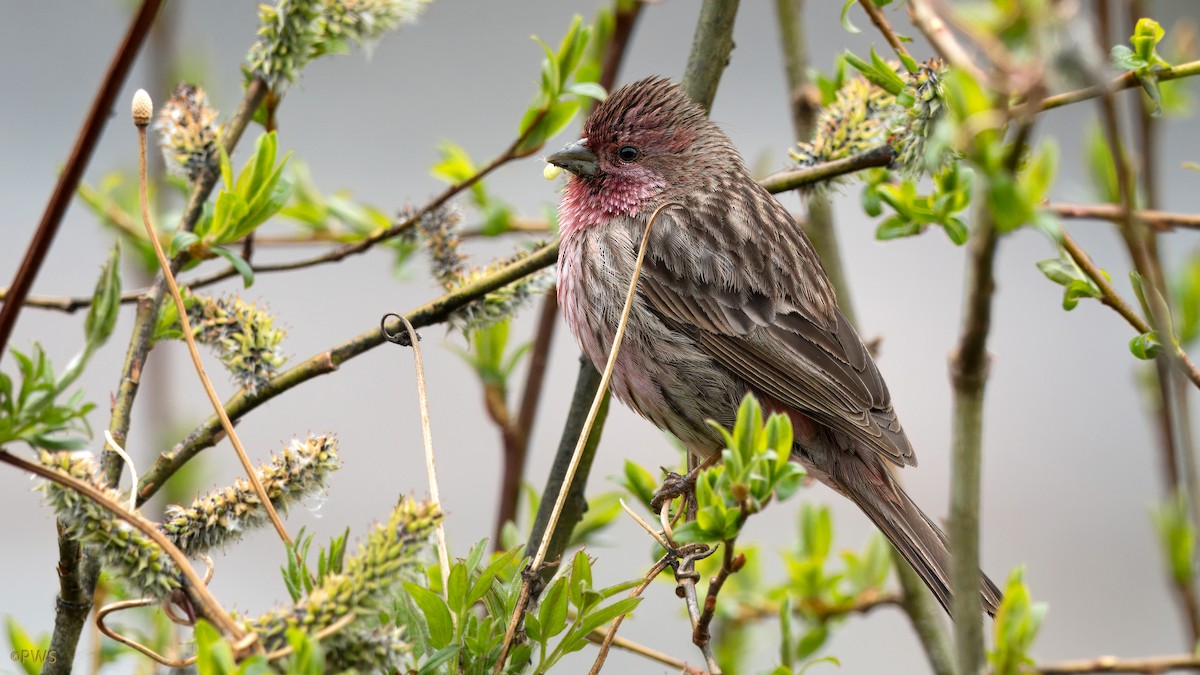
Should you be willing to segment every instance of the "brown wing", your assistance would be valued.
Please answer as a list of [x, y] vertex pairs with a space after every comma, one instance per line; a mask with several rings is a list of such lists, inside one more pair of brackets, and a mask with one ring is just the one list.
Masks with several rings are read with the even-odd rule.
[[[915, 465], [915, 456], [893, 409], [887, 387], [860, 338], [840, 312], [826, 276], [810, 244], [787, 211], [763, 191], [761, 198], [728, 204], [710, 203], [690, 210], [667, 208], [657, 217], [638, 292], [665, 323], [690, 336], [719, 363], [742, 378], [755, 390], [863, 443], [898, 465]], [[667, 252], [687, 251], [688, 255], [663, 255]]]

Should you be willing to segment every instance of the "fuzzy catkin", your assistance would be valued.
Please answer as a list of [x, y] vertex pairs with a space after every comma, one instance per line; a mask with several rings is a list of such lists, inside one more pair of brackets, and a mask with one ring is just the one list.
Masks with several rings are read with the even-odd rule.
[[[442, 515], [439, 506], [432, 502], [402, 498], [386, 522], [375, 527], [354, 555], [347, 557], [341, 573], [331, 575], [294, 606], [280, 608], [244, 622], [245, 629], [257, 632], [268, 651], [285, 646], [287, 628], [296, 627], [312, 635], [332, 625], [350, 613], [355, 613], [359, 620], [368, 619], [389, 606], [393, 590], [400, 582], [419, 575], [423, 563], [421, 555]], [[356, 631], [352, 626], [323, 639], [327, 653], [338, 653], [354, 644], [373, 647], [359, 652], [355, 659], [380, 659], [381, 663], [355, 664], [372, 672], [387, 671], [403, 646], [397, 633], [385, 631], [368, 640], [370, 634]]]
[[[150, 538], [103, 506], [77, 491], [47, 480], [39, 486], [60, 521], [68, 531], [100, 556], [107, 570], [142, 595], [162, 599], [181, 587], [179, 571], [164, 550]], [[99, 467], [92, 453], [81, 452], [75, 453], [41, 451], [38, 458], [42, 465], [89, 485], [104, 495], [113, 504], [122, 509], [126, 508], [128, 496], [105, 486], [100, 477]]]
[[[188, 508], [172, 504], [166, 508], [166, 518], [159, 528], [187, 555], [195, 556], [234, 541], [246, 531], [266, 524], [268, 516], [257, 494], [247, 479], [239, 478], [232, 486], [215, 490], [194, 500]], [[285, 510], [291, 505], [323, 489], [330, 473], [340, 468], [337, 441], [332, 435], [316, 435], [301, 441], [297, 439], [255, 471], [276, 510]]]

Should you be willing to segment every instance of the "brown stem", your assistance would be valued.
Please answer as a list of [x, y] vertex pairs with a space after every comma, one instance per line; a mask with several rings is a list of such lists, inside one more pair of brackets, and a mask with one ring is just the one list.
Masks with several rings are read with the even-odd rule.
[[1090, 673], [1139, 673], [1149, 675], [1157, 675], [1170, 671], [1183, 670], [1200, 671], [1200, 659], [1192, 655], [1185, 654], [1128, 659], [1122, 659], [1112, 656], [1104, 656], [1093, 659], [1065, 662], [1054, 664], [1040, 664], [1033, 672], [1049, 675], [1076, 675]]
[[[161, 5], [161, 0], [143, 0], [109, 66], [64, 168], [60, 175], [37, 229], [11, 285], [7, 298], [0, 310], [0, 354], [3, 353], [25, 299], [38, 273], [73, 195], [103, 130], [116, 97]], [[72, 659], [62, 658], [69, 666]]]
[[[626, 615], [622, 614], [615, 618], [605, 633], [596, 658], [588, 675], [598, 675], [603, 667], [608, 652], [616, 637], [617, 632]], [[665, 556], [654, 564], [644, 577], [642, 583], [632, 589], [627, 597], [639, 597], [655, 578], [669, 566], [670, 558]]]
[[[710, 626], [715, 615], [717, 598], [725, 582], [745, 564], [745, 554], [735, 554], [736, 536], [723, 542], [723, 550], [722, 563], [716, 575], [709, 580], [704, 606], [693, 630], [693, 642], [697, 644], [701, 641], [708, 642], [711, 636]], [[738, 530], [743, 526], [749, 513], [747, 505], [743, 505]]]
[[927, 0], [910, 0], [908, 7], [910, 20], [926, 38], [930, 44], [947, 63], [964, 71], [979, 83], [985, 83], [989, 80], [984, 73], [933, 9]]
[[150, 217], [147, 190], [146, 128], [148, 120], [137, 122], [139, 159], [139, 198], [143, 223], [178, 313], [178, 320], [195, 370], [208, 397], [220, 420], [225, 433], [229, 438], [256, 494], [268, 518], [285, 544], [291, 546], [292, 540], [282, 523], [237, 434], [205, 370], [187, 314], [187, 309], [171, 269], [171, 265], [159, 241]]
[[[1049, 209], [1061, 218], [1085, 218], [1105, 220], [1117, 223], [1123, 222], [1127, 212], [1118, 204], [1066, 204], [1058, 203], [1049, 205]], [[1177, 228], [1200, 229], [1200, 214], [1176, 213], [1154, 210], [1135, 210], [1131, 213], [1135, 219], [1157, 231], [1170, 231]]]
[[684, 600], [693, 628], [693, 643], [699, 648], [712, 675], [719, 675], [723, 672], [717, 662], [709, 640], [706, 633], [702, 634], [698, 631], [703, 611], [699, 604], [696, 585], [699, 575], [695, 570], [695, 562], [711, 554], [713, 550], [705, 548], [701, 551], [683, 556], [675, 572], [677, 582], [676, 595]]
[[520, 484], [523, 473], [526, 455], [520, 433], [516, 423], [511, 417], [507, 405], [506, 387], [501, 383], [488, 382], [484, 386], [485, 407], [490, 417], [501, 433], [503, 455], [501, 485], [496, 518], [494, 524], [492, 543], [495, 551], [503, 550], [501, 539], [504, 525], [510, 521], [515, 521], [520, 492]]
[[[808, 59], [805, 36], [805, 0], [776, 0], [776, 11], [783, 50], [785, 73], [790, 91], [791, 107], [794, 135], [799, 142], [813, 137], [820, 108], [819, 90], [808, 79]], [[836, 293], [839, 308], [852, 324], [856, 323], [854, 308], [839, 250], [837, 232], [833, 218], [833, 210], [829, 197], [824, 194], [812, 194], [807, 201], [807, 214], [804, 230], [817, 253]]]
[[530, 440], [547, 368], [549, 352], [557, 320], [557, 296], [555, 288], [551, 287], [544, 297], [533, 344], [530, 351], [529, 366], [520, 403], [515, 421], [509, 421], [506, 408], [504, 412], [506, 423], [502, 427], [504, 459], [498, 510], [494, 528], [493, 544], [494, 550], [500, 550], [501, 542], [500, 535], [505, 523], [516, 518], [519, 505], [520, 488], [525, 468]]
[[617, 10], [615, 14], [613, 30], [603, 58], [601, 69], [600, 84], [606, 91], [611, 91], [617, 81], [628, 45], [644, 5], [643, 0], [636, 0], [631, 4], [624, 7], [617, 1]]
[[881, 9], [877, 6], [873, 0], [859, 0], [860, 5], [868, 15], [873, 23], [885, 38], [896, 54], [904, 59], [912, 60], [912, 58], [897, 34], [893, 30], [888, 20]]
[[[813, 618], [819, 622], [823, 622], [853, 614], [867, 614], [878, 608], [889, 606], [902, 606], [903, 597], [897, 593], [881, 592], [874, 589], [869, 589], [843, 602], [832, 604], [813, 598], [803, 598], [793, 604], [792, 610], [795, 615]], [[746, 623], [773, 619], [779, 616], [780, 606], [776, 603], [768, 602], [763, 604], [755, 605], [745, 604], [735, 609], [730, 621], [737, 623]]]
[[[119, 444], [126, 445], [133, 405], [140, 385], [141, 371], [151, 347], [151, 338], [156, 321], [159, 301], [167, 290], [166, 278], [159, 272], [153, 285], [139, 300], [134, 322], [134, 327], [117, 391], [108, 428]], [[227, 152], [232, 152], [267, 90], [265, 82], [257, 78], [251, 82], [237, 111], [226, 128], [223, 144]], [[218, 175], [214, 167], [209, 166], [194, 183], [178, 229], [184, 231], [192, 230], [200, 217], [204, 204], [216, 183]], [[101, 454], [101, 462], [107, 485], [111, 487], [118, 483], [123, 465], [121, 458], [116, 453], [106, 450]], [[177, 273], [185, 257], [181, 255], [171, 262], [170, 270]]]

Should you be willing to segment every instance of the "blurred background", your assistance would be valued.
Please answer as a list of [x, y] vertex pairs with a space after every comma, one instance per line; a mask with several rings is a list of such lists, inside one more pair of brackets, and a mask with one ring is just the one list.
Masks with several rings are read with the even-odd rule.
[[[1034, 598], [1050, 607], [1034, 651], [1039, 660], [1189, 652], [1149, 512], [1163, 500], [1155, 429], [1143, 411], [1126, 323], [1099, 303], [1085, 302], [1069, 314], [1061, 309], [1061, 288], [1045, 280], [1034, 262], [1056, 255], [1045, 236], [1024, 229], [1001, 242], [985, 429], [982, 551], [985, 570], [1002, 585], [1010, 570], [1023, 564]], [[555, 45], [576, 12], [590, 18], [601, 0], [490, 3], [438, 0], [415, 25], [387, 37], [368, 53], [316, 60], [287, 93], [278, 111], [280, 148], [305, 162], [322, 191], [352, 189], [355, 198], [393, 214], [406, 204], [422, 204], [442, 187], [429, 173], [443, 138], [461, 144], [480, 164], [506, 149], [536, 88], [541, 52], [531, 34]], [[944, 518], [948, 501], [950, 401], [947, 360], [958, 334], [964, 253], [939, 232], [881, 244], [852, 185], [836, 202], [838, 233], [863, 337], [882, 339], [879, 363], [921, 462], [902, 476], [915, 500], [935, 518]], [[0, 285], [10, 282], [132, 9], [127, 1], [8, 3], [0, 23], [0, 129]], [[354, 538], [388, 513], [398, 495], [427, 493], [411, 353], [381, 347], [271, 401], [238, 424], [246, 449], [259, 460], [296, 435], [333, 431], [340, 437], [345, 467], [333, 476], [321, 506], [288, 513], [289, 531], [307, 527], [321, 543], [350, 525]], [[166, 57], [208, 90], [211, 104], [230, 116], [241, 97], [241, 64], [258, 24], [254, 3], [169, 2], [122, 93], [84, 179], [95, 185], [110, 171], [136, 167], [136, 135], [126, 113], [134, 89], [146, 88], [157, 104], [167, 100]], [[375, 326], [383, 313], [408, 310], [442, 294], [420, 255], [398, 280], [390, 252], [378, 251], [296, 273], [262, 274], [243, 297], [264, 302], [290, 331], [284, 347], [297, 362]], [[463, 344], [461, 335], [436, 327], [423, 330], [433, 429], [451, 549], [461, 555], [491, 530], [502, 457], [497, 430], [486, 417], [476, 376], [448, 346]], [[766, 172], [786, 167], [793, 134], [773, 3], [746, 0], [737, 19], [734, 51], [711, 113], [751, 164]], [[5, 532], [0, 548], [0, 611], [34, 632], [50, 631], [57, 585], [54, 518], [26, 475], [0, 468], [0, 506]], [[142, 467], [212, 413], [180, 343], [166, 343], [152, 351], [126, 449]], [[838, 657], [846, 673], [925, 672], [926, 662], [904, 614], [888, 608], [845, 621], [823, 653]], [[278, 572], [285, 553], [268, 527], [219, 555], [212, 590], [229, 608], [257, 614], [288, 597]], [[71, 207], [32, 292], [39, 295], [89, 295], [113, 238], [78, 201]], [[645, 8], [619, 80], [683, 73], [699, 3], [673, 0]], [[773, 552], [795, 545], [799, 500], [827, 502], [833, 506], [837, 546], [860, 548], [871, 527], [852, 505], [818, 485], [752, 519], [745, 539], [764, 543], [767, 575], [783, 573]], [[592, 475], [591, 491], [607, 490], [627, 457], [650, 467], [675, 464], [677, 453], [654, 427], [614, 403]], [[578, 350], [563, 326], [558, 327], [526, 477], [539, 490], [559, 439], [575, 376]], [[1052, 200], [1094, 202], [1084, 170], [1084, 135], [1097, 111], [1087, 102], [1044, 115], [1037, 130], [1060, 145], [1060, 171]], [[700, 663], [681, 604], [665, 582], [654, 586], [622, 634], [693, 663]], [[1197, 212], [1197, 176], [1180, 165], [1200, 158], [1196, 120], [1161, 120], [1161, 209]], [[863, 33], [850, 35], [839, 24], [840, 3], [811, 2], [807, 13], [811, 65], [827, 71], [840, 51], [887, 47], [857, 7], [851, 13]], [[651, 565], [649, 538], [623, 516], [592, 548], [599, 584], [640, 576]], [[82, 316], [29, 308], [21, 314], [11, 345], [24, 351], [39, 341], [60, 368], [82, 345]], [[536, 156], [507, 166], [488, 179], [489, 189], [527, 216], [539, 216], [559, 198]], [[104, 429], [133, 320], [130, 307], [79, 383], [97, 407], [89, 421], [98, 434]], [[1084, 221], [1067, 223], [1075, 237], [1119, 283], [1127, 277], [1128, 257], [1111, 225]], [[229, 444], [204, 451], [202, 487], [225, 484], [241, 473]], [[1200, 240], [1182, 230], [1161, 239], [1167, 265], [1178, 265]], [[756, 636], [756, 670], [774, 663], [778, 629], [768, 621]], [[1143, 3], [1165, 27], [1195, 8], [1189, 1]], [[617, 651], [610, 658], [612, 672], [665, 672], [665, 667]], [[514, 238], [470, 243], [477, 262], [510, 252]], [[321, 249], [261, 249], [256, 261], [305, 258]], [[537, 312], [534, 304], [514, 323], [513, 341], [529, 340]], [[233, 161], [240, 167], [260, 129], [252, 126]], [[210, 370], [223, 398], [234, 391], [211, 360]], [[549, 151], [575, 138], [577, 123], [546, 145]], [[888, 12], [900, 33], [915, 34], [901, 12]], [[85, 639], [76, 663], [87, 663], [92, 643]], [[920, 40], [910, 48], [920, 60], [930, 55]], [[783, 204], [799, 211], [799, 197], [784, 193]], [[140, 285], [127, 262], [126, 289]], [[478, 214], [466, 210], [465, 226], [478, 225]], [[242, 292], [234, 279], [218, 290]], [[1119, 95], [1128, 112], [1133, 91]]]

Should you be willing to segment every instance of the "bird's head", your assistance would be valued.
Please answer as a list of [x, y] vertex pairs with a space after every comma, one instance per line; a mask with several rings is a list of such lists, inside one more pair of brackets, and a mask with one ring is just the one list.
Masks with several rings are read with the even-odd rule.
[[697, 169], [698, 142], [714, 134], [724, 137], [707, 119], [703, 109], [691, 101], [680, 87], [660, 76], [628, 84], [615, 91], [589, 115], [579, 140], [546, 157], [546, 161], [573, 174], [563, 206], [574, 206], [584, 221], [600, 222], [617, 215], [631, 216], [661, 201], [665, 192], [685, 180], [689, 172]]

